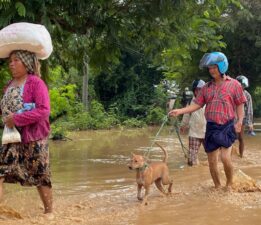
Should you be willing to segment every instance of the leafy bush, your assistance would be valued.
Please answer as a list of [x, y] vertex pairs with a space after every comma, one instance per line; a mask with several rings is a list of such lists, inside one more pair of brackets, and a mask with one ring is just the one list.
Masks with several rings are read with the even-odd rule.
[[56, 124], [52, 124], [51, 127], [51, 138], [54, 140], [61, 140], [65, 138], [67, 134], [67, 130], [66, 132], [67, 129], [63, 129], [65, 128], [61, 125], [63, 124], [59, 124], [60, 123]]
[[1, 89], [0, 93], [0, 97], [2, 98], [3, 92], [4, 91], [2, 91], [4, 87], [5, 87], [8, 81], [11, 80], [11, 77], [8, 70], [4, 66], [0, 64], [0, 91]]
[[72, 84], [70, 84], [58, 88], [54, 88], [50, 90], [51, 111], [51, 115], [50, 116], [51, 120], [55, 120], [58, 117], [65, 114], [72, 113], [75, 111], [75, 107], [77, 103], [76, 100], [76, 86]]
[[134, 127], [140, 128], [145, 126], [145, 122], [141, 120], [139, 120], [136, 118], [131, 118], [129, 119], [128, 119], [122, 122], [122, 125], [128, 128], [136, 128]]
[[82, 104], [78, 103], [75, 107], [79, 109], [75, 113], [71, 113], [68, 115], [63, 117], [56, 121], [55, 122], [53, 126], [54, 128], [53, 135], [62, 135], [63, 130], [77, 130], [98, 129], [108, 129], [117, 126], [119, 123], [119, 121], [114, 114], [106, 113], [102, 105], [98, 102], [94, 100], [91, 103], [90, 111], [88, 112], [83, 110], [83, 108]]
[[154, 107], [149, 109], [148, 114], [146, 118], [146, 122], [149, 124], [155, 125], [157, 124], [161, 124], [166, 113], [164, 112], [166, 111], [159, 107]]
[[116, 117], [116, 115], [111, 112], [111, 114], [105, 112], [104, 108], [102, 104], [95, 100], [94, 100], [91, 102], [90, 113], [92, 119], [91, 120], [92, 129], [110, 128], [118, 124], [119, 122], [119, 121]]

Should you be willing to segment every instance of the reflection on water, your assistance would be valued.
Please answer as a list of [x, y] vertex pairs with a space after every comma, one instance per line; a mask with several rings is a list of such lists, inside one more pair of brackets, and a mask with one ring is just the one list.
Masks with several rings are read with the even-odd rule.
[[[147, 153], [149, 151], [150, 160], [159, 160], [164, 156], [158, 147], [149, 148], [152, 142], [157, 128], [149, 128], [145, 129], [122, 131], [107, 131], [85, 132], [80, 132], [71, 137], [75, 141], [59, 142], [53, 142], [50, 146], [52, 153], [52, 170], [54, 183], [62, 190], [68, 183], [72, 189], [77, 188], [77, 194], [79, 186], [86, 184], [84, 191], [88, 191], [92, 192], [93, 189], [106, 189], [114, 183], [112, 182], [106, 182], [106, 180], [115, 181], [115, 185], [129, 183], [133, 178], [134, 174], [127, 170], [127, 164], [132, 152], [139, 154]], [[160, 142], [163, 143], [166, 149], [169, 153], [169, 167], [173, 170], [178, 169], [185, 164], [184, 156], [177, 138], [175, 140], [172, 134], [167, 130], [162, 132], [163, 137], [160, 137]], [[89, 138], [84, 139], [84, 135]], [[205, 155], [201, 156], [205, 160]]]
[[[222, 224], [237, 225], [249, 224], [256, 225], [261, 223], [261, 193], [228, 193], [223, 190], [215, 191], [211, 188], [213, 185], [209, 174], [206, 155], [201, 148], [199, 158], [202, 163], [200, 166], [191, 168], [187, 166], [178, 138], [167, 127], [162, 131], [158, 140], [169, 153], [168, 163], [171, 175], [174, 179], [174, 195], [170, 198], [163, 198], [153, 186], [149, 201], [149, 205], [140, 210], [136, 195], [135, 172], [127, 169], [127, 164], [132, 152], [139, 154], [148, 153], [151, 160], [161, 160], [163, 154], [159, 147], [149, 148], [159, 128], [142, 129], [78, 132], [69, 136], [73, 141], [50, 142], [52, 177], [56, 208], [59, 221], [63, 218], [61, 224], [80, 224], [87, 224], [86, 220], [93, 221], [89, 224], [138, 224], [142, 225], [153, 224], [199, 224], [218, 225]], [[239, 168], [259, 182], [261, 178], [260, 152], [259, 147], [261, 134], [257, 133], [255, 137], [245, 136], [246, 143], [245, 158], [241, 159], [234, 154], [233, 158], [235, 167]], [[17, 185], [7, 185], [7, 194], [5, 203], [18, 211], [27, 212], [26, 216], [31, 218], [39, 214], [39, 207], [33, 210], [25, 210], [26, 205], [40, 203], [36, 191], [31, 188], [22, 188]], [[183, 136], [183, 141], [187, 146], [187, 137]], [[17, 223], [9, 222], [4, 224], [19, 224]], [[27, 199], [28, 193], [32, 197]], [[17, 200], [18, 195], [21, 200]], [[95, 218], [91, 218], [95, 214]]]

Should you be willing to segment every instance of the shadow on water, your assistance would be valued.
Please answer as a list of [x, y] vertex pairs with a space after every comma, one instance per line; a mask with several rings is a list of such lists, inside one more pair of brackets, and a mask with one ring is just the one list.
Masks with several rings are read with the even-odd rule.
[[[50, 142], [52, 179], [53, 183], [55, 212], [56, 217], [52, 222], [56, 224], [138, 224], [146, 225], [151, 224], [203, 224], [214, 225], [227, 224], [231, 225], [235, 224], [240, 225], [249, 224], [256, 225], [261, 223], [261, 193], [228, 193], [223, 190], [217, 191], [212, 190], [213, 185], [209, 174], [206, 155], [201, 147], [200, 156], [201, 165], [191, 168], [187, 166], [178, 138], [167, 128], [162, 131], [158, 140], [170, 154], [168, 163], [171, 175], [174, 180], [174, 194], [171, 198], [162, 197], [153, 186], [149, 200], [149, 205], [141, 209], [136, 197], [135, 172], [128, 170], [127, 164], [132, 152], [142, 154], [149, 151], [149, 159], [154, 160], [160, 160], [163, 156], [162, 151], [157, 147], [149, 148], [159, 128], [151, 128], [128, 130], [93, 131], [72, 133], [70, 137], [73, 141]], [[5, 197], [4, 204], [11, 207], [22, 215], [22, 221], [5, 216], [3, 221], [0, 215], [0, 224], [36, 224], [46, 224], [44, 219], [40, 218], [41, 204], [35, 188], [25, 188], [18, 185], [6, 185], [5, 187]], [[246, 150], [245, 158], [242, 159], [235, 155], [233, 157], [235, 167], [239, 168], [259, 182], [261, 181], [261, 168], [259, 147], [261, 134], [259, 132], [256, 137], [245, 136]], [[187, 145], [187, 137], [183, 136], [184, 145]], [[223, 173], [221, 173], [223, 185], [225, 181]]]

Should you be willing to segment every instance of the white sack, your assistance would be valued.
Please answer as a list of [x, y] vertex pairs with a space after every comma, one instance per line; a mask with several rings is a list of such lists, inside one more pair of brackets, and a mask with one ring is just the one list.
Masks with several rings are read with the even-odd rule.
[[17, 129], [15, 127], [11, 128], [9, 128], [5, 125], [2, 136], [2, 144], [15, 143], [21, 142], [21, 136]]
[[23, 22], [18, 23], [14, 23], [7, 26], [0, 31], [0, 58], [5, 58], [9, 57], [10, 53], [15, 50], [25, 50], [29, 51], [34, 52], [39, 59], [45, 59], [49, 57], [53, 50], [51, 38], [49, 33], [47, 29], [43, 25]]

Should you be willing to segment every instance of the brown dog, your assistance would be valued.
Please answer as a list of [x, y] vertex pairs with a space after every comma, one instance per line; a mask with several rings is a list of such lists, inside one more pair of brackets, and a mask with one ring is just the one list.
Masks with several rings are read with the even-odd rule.
[[[131, 161], [128, 165], [129, 169], [136, 169], [136, 179], [138, 187], [137, 186], [138, 190], [137, 196], [138, 200], [142, 200], [142, 205], [147, 204], [147, 199], [149, 194], [150, 186], [154, 181], [156, 186], [163, 194], [167, 195], [171, 194], [173, 181], [169, 179], [169, 171], [168, 167], [166, 163], [167, 161], [168, 155], [164, 148], [157, 143], [156, 143], [163, 151], [165, 156], [162, 162], [154, 162], [150, 164], [148, 164], [145, 160], [143, 156], [133, 154]], [[141, 196], [141, 190], [143, 186], [145, 189], [145, 194], [143, 199]], [[169, 185], [168, 189], [168, 193], [166, 193], [162, 185]]]

